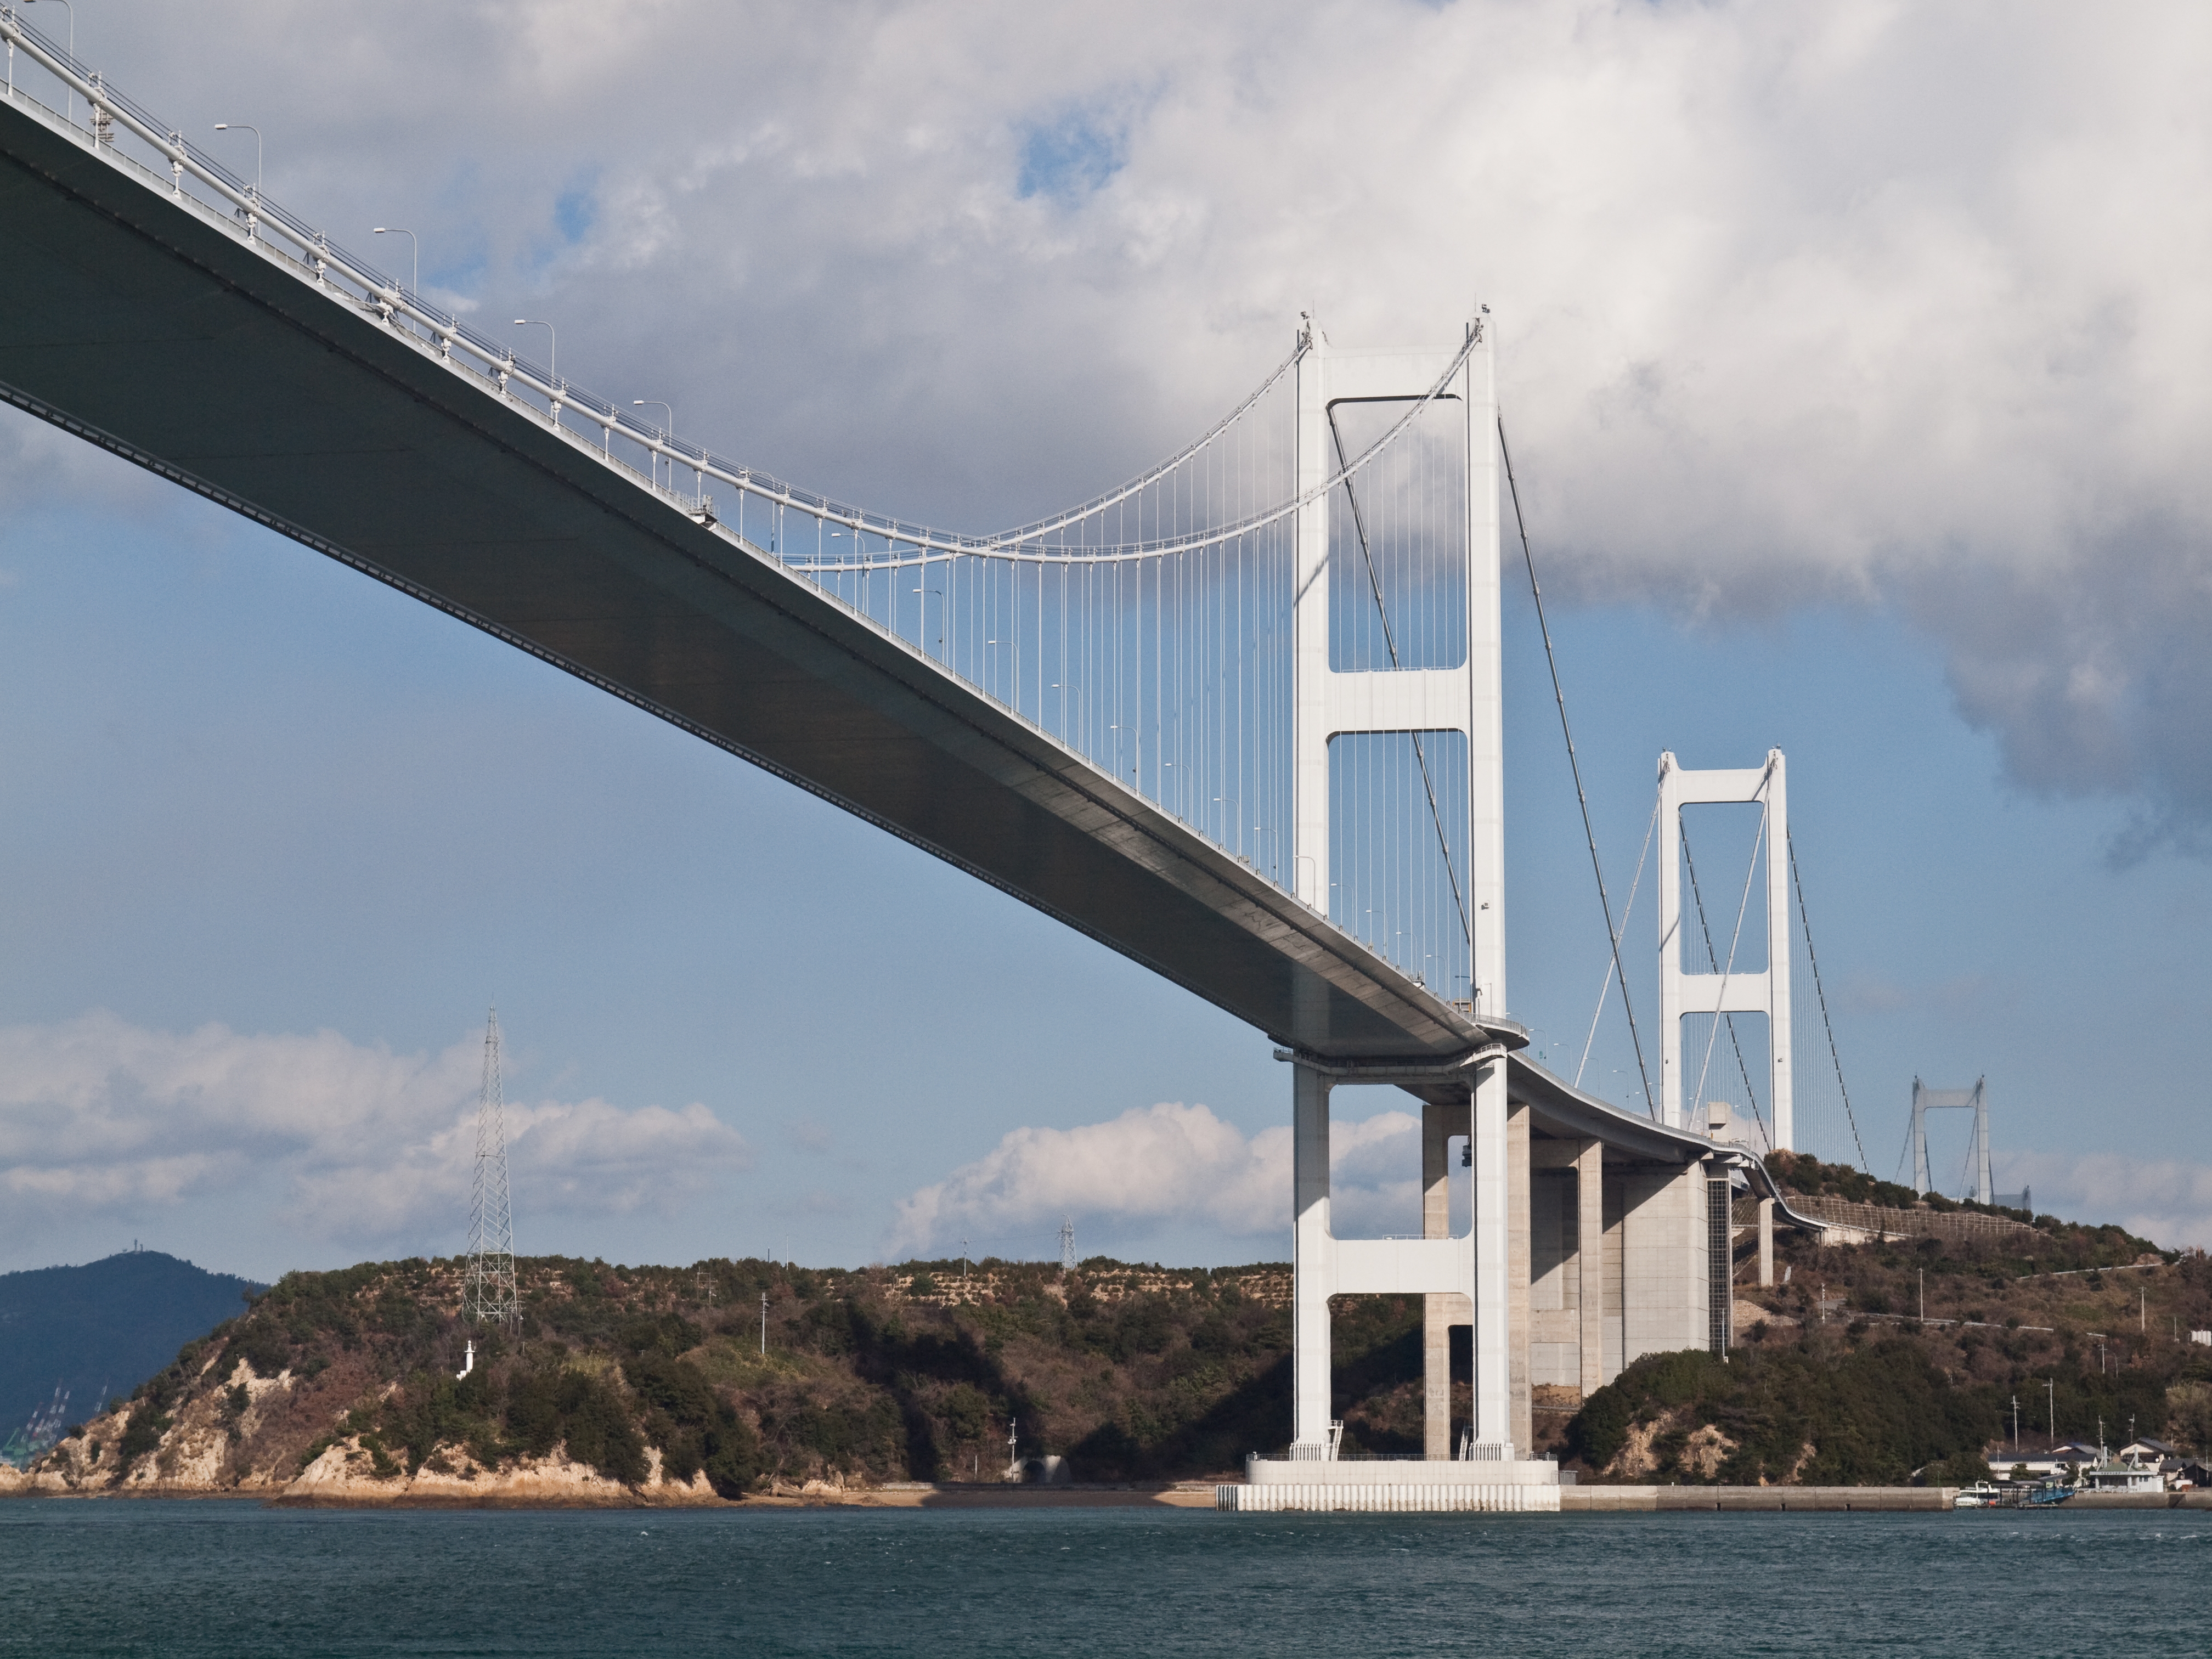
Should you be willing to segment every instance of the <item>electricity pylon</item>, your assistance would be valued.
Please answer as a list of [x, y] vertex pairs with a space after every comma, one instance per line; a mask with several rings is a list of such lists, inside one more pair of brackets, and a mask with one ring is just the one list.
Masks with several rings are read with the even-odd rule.
[[512, 1223], [504, 1134], [499, 1029], [495, 1007], [489, 1014], [477, 1119], [471, 1237], [464, 1300], [464, 1316], [480, 1323], [498, 1323], [513, 1334], [519, 1329], [520, 1312], [513, 1249]]

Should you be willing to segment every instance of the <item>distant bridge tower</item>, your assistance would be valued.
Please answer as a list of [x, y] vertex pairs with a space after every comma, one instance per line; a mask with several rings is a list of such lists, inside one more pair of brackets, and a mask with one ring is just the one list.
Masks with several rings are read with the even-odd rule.
[[[1704, 1130], [1703, 1121], [1690, 1122], [1684, 1106], [1704, 1077], [1685, 1078], [1680, 1024], [1686, 1016], [1764, 1013], [1768, 1020], [1770, 1132], [1773, 1151], [1795, 1151], [1791, 1078], [1790, 886], [1785, 759], [1781, 750], [1770, 750], [1763, 768], [1692, 771], [1683, 769], [1668, 751], [1659, 761], [1661, 1121], [1669, 1127]], [[1734, 966], [1741, 940], [1731, 936], [1729, 952], [1717, 971], [1688, 971], [1683, 968], [1680, 876], [1683, 805], [1753, 803], [1764, 807], [1759, 836], [1765, 865], [1765, 967], [1752, 973]], [[1693, 1057], [1698, 1073], [1705, 1073], [1715, 1046], [1709, 1041], [1705, 1055]]]
[[501, 1324], [512, 1333], [519, 1329], [520, 1316], [504, 1133], [499, 1030], [495, 1007], [489, 1014], [477, 1119], [471, 1236], [464, 1295], [464, 1316], [477, 1322]]
[[[1911, 1133], [1914, 1164], [1914, 1192], [1923, 1195], [1932, 1188], [1926, 1141], [1925, 1115], [1929, 1109], [1972, 1109], [1974, 1114], [1970, 1162], [1972, 1171], [1971, 1197], [1975, 1203], [1994, 1203], [1985, 1079], [1978, 1079], [1972, 1089], [1937, 1090], [1926, 1087], [1916, 1075], [1913, 1082]], [[2027, 1207], [2027, 1194], [2022, 1194], [2021, 1207]]]

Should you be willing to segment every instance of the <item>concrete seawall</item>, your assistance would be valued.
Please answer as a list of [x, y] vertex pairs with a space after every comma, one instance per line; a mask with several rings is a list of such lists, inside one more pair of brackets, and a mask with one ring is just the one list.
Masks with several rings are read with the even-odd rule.
[[[1571, 1486], [1559, 1490], [1561, 1512], [1823, 1511], [1942, 1511], [1951, 1510], [1958, 1489], [1947, 1487], [1729, 1486]], [[2212, 1509], [2212, 1490], [2135, 1494], [2078, 1494], [2059, 1507], [2067, 1510]]]
[[1692, 1511], [1939, 1511], [1950, 1510], [1957, 1489], [1943, 1487], [1847, 1487], [1838, 1486], [1574, 1486], [1561, 1488], [1559, 1509], [1564, 1512]]

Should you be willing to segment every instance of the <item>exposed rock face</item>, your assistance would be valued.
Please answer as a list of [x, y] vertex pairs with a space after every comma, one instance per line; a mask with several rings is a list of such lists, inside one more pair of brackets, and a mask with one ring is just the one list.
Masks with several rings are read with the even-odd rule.
[[1653, 1442], [1669, 1427], [1664, 1416], [1652, 1421], [1633, 1424], [1627, 1430], [1626, 1440], [1618, 1455], [1602, 1473], [1610, 1478], [1631, 1482], [1649, 1479], [1659, 1465], [1652, 1449]]
[[1714, 1480], [1730, 1453], [1736, 1449], [1736, 1444], [1714, 1425], [1708, 1424], [1700, 1426], [1690, 1434], [1680, 1460], [1683, 1472], [1708, 1481]]
[[525, 1459], [499, 1469], [485, 1469], [459, 1449], [441, 1449], [411, 1476], [395, 1468], [387, 1474], [378, 1474], [375, 1457], [354, 1437], [332, 1443], [277, 1496], [283, 1504], [552, 1507], [726, 1506], [699, 1474], [687, 1486], [664, 1478], [658, 1450], [648, 1450], [652, 1475], [638, 1487], [626, 1486], [556, 1451], [546, 1459]]
[[[21, 1471], [0, 1464], [0, 1495], [253, 1496], [283, 1504], [490, 1506], [719, 1505], [724, 1504], [701, 1474], [686, 1485], [664, 1477], [659, 1449], [647, 1448], [647, 1476], [635, 1486], [605, 1477], [556, 1446], [549, 1455], [505, 1460], [498, 1468], [485, 1468], [461, 1447], [441, 1445], [411, 1474], [384, 1451], [373, 1435], [340, 1433], [350, 1408], [361, 1400], [391, 1396], [397, 1383], [361, 1388], [367, 1379], [338, 1364], [302, 1379], [288, 1368], [264, 1379], [242, 1358], [219, 1376], [220, 1349], [200, 1365], [195, 1388], [164, 1417], [144, 1401], [123, 1402]], [[137, 1448], [126, 1469], [121, 1455], [127, 1443]], [[132, 1438], [133, 1422], [146, 1414], [144, 1431]]]
[[[649, 1477], [635, 1487], [605, 1477], [557, 1448], [549, 1457], [514, 1459], [497, 1468], [486, 1468], [459, 1447], [441, 1447], [413, 1474], [355, 1434], [333, 1440], [300, 1470], [256, 1466], [242, 1452], [253, 1428], [251, 1406], [231, 1428], [201, 1421], [188, 1409], [163, 1433], [157, 1449], [122, 1473], [116, 1449], [126, 1431], [132, 1407], [126, 1407], [87, 1425], [82, 1436], [64, 1442], [24, 1472], [0, 1464], [0, 1495], [254, 1496], [288, 1504], [605, 1507], [724, 1505], [701, 1474], [686, 1485], [664, 1477], [659, 1449], [648, 1449]], [[289, 1377], [240, 1380], [264, 1395], [289, 1388]]]

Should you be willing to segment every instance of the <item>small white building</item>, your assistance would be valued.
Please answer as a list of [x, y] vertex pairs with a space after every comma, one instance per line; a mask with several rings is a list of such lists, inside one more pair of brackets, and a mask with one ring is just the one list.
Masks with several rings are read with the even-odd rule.
[[2156, 1462], [2147, 1462], [2116, 1461], [2086, 1471], [2082, 1484], [2092, 1492], [2156, 1493], [2165, 1492], [2165, 1481]]

